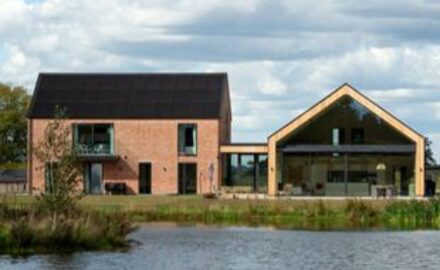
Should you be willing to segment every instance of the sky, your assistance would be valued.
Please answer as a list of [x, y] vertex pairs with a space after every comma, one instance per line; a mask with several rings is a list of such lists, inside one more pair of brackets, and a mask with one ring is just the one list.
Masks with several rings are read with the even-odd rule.
[[228, 72], [233, 114], [233, 142], [264, 142], [268, 135], [305, 110], [346, 81], [377, 102], [413, 128], [431, 139], [436, 157], [440, 160], [440, 0], [377, 0], [363, 1], [341, 0], [257, 0], [253, 1], [221, 0], [153, 0], [149, 1], [99, 0], [0, 0], [0, 81], [27, 87], [31, 94], [39, 72]]

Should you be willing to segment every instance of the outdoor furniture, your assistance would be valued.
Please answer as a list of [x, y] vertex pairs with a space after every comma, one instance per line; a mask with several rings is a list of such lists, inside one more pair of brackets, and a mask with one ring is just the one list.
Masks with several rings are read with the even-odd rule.
[[84, 144], [80, 144], [76, 146], [78, 147], [77, 148], [78, 154], [83, 155], [87, 154], [88, 152], [88, 146]]
[[289, 183], [286, 183], [283, 188], [284, 194], [288, 196], [292, 195], [293, 185]]
[[396, 189], [394, 185], [372, 185], [371, 188], [371, 193], [372, 197], [379, 198], [377, 197], [391, 198], [397, 195]]
[[127, 194], [127, 188], [126, 183], [122, 182], [114, 182], [110, 183], [105, 183], [105, 190], [106, 194]]
[[302, 187], [293, 187], [291, 193], [292, 191], [292, 195], [295, 196], [299, 196], [303, 195], [303, 192]]

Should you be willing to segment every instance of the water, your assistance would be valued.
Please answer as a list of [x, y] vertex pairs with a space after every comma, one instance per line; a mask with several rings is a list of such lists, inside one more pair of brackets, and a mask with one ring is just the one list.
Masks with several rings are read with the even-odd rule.
[[220, 228], [199, 226], [183, 227], [170, 224], [143, 225], [129, 237], [141, 242], [127, 252], [85, 252], [68, 255], [41, 255], [15, 259], [5, 256], [0, 257], [0, 269], [128, 269], [132, 270], [139, 269], [246, 269], [336, 269], [340, 270], [367, 269], [440, 269], [440, 232], [430, 231], [395, 232], [315, 232], [244, 228]]

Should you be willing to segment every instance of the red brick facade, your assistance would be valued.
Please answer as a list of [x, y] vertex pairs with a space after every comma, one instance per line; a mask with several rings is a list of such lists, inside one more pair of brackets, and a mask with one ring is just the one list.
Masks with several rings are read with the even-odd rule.
[[[219, 151], [221, 142], [229, 141], [230, 135], [230, 120], [213, 119], [209, 120], [119, 120], [77, 120], [66, 120], [66, 125], [71, 126], [75, 123], [112, 123], [114, 127], [114, 136], [115, 154], [120, 158], [116, 161], [109, 161], [103, 162], [103, 185], [108, 182], [125, 182], [130, 193], [138, 193], [139, 162], [149, 162], [152, 166], [151, 184], [152, 194], [176, 194], [178, 190], [178, 163], [183, 162], [192, 162], [197, 164], [197, 194], [207, 193], [218, 188], [220, 184], [220, 176]], [[178, 156], [178, 127], [179, 123], [197, 124], [197, 156]], [[44, 172], [40, 169], [41, 165], [36, 159], [32, 157], [28, 170], [30, 185], [33, 190], [44, 190]], [[30, 119], [29, 124], [29, 147], [35, 146], [42, 139], [45, 128], [49, 120], [37, 119]], [[210, 167], [214, 168], [212, 175], [210, 182]]]

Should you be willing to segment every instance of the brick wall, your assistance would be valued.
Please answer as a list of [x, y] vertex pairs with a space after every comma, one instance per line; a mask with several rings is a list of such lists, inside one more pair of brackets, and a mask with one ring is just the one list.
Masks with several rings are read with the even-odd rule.
[[[66, 120], [65, 124], [70, 126], [74, 123], [113, 123], [114, 127], [115, 147], [115, 152], [119, 157], [118, 161], [108, 162], [103, 162], [103, 182], [125, 182], [132, 193], [138, 193], [138, 172], [139, 162], [150, 162], [152, 166], [152, 194], [176, 194], [178, 189], [178, 162], [197, 162], [198, 193], [208, 193], [211, 189], [209, 174], [209, 168], [212, 164], [214, 168], [212, 188], [216, 188], [219, 182], [219, 133], [219, 120]], [[197, 157], [186, 157], [178, 156], [177, 139], [178, 123], [192, 123], [197, 124]], [[41, 164], [33, 158], [31, 165], [29, 177], [34, 189], [44, 189], [44, 173], [40, 168]], [[42, 139], [48, 120], [38, 119], [32, 119], [31, 141], [34, 146]]]

